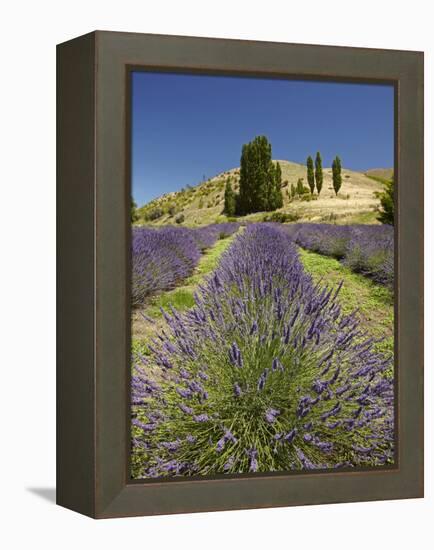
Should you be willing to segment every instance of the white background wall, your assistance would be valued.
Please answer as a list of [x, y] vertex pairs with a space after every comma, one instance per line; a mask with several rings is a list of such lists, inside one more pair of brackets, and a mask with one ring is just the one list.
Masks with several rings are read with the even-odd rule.
[[[163, 1], [18, 0], [2, 5], [0, 21], [1, 60], [0, 145], [1, 300], [0, 389], [1, 452], [0, 489], [1, 522], [0, 539], [8, 539], [2, 548], [50, 548], [71, 549], [95, 547], [104, 548], [212, 549], [217, 548], [316, 548], [326, 549], [429, 548], [433, 541], [434, 498], [433, 493], [433, 311], [433, 253], [434, 219], [430, 206], [434, 204], [433, 177], [433, 95], [434, 55], [431, 4], [428, 0], [401, 1], [275, 0]], [[426, 323], [427, 329], [426, 378], [426, 499], [417, 500], [323, 506], [114, 520], [96, 522], [53, 505], [55, 477], [55, 44], [96, 29], [370, 47], [424, 50], [426, 54]]]

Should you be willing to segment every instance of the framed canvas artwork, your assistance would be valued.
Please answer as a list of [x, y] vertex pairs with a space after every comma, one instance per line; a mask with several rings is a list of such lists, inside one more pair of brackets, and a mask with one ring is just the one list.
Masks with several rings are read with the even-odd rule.
[[423, 488], [423, 53], [105, 32], [98, 31], [58, 45], [58, 503], [95, 518], [385, 499], [421, 497]]

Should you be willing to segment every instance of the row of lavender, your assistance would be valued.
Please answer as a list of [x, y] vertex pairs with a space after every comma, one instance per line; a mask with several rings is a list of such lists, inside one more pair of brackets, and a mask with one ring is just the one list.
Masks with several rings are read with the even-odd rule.
[[237, 231], [239, 225], [235, 223], [226, 223], [222, 224], [215, 224], [200, 228], [192, 229], [180, 227], [164, 227], [160, 228], [134, 227], [132, 237], [132, 307], [142, 306], [147, 297], [159, 291], [168, 290], [172, 288], [182, 280], [191, 275], [203, 251], [213, 245], [217, 239], [226, 237]]
[[218, 267], [197, 294], [195, 307], [182, 315], [175, 311], [166, 316], [167, 329], [149, 345], [149, 356], [135, 356], [132, 383], [133, 444], [132, 475], [137, 478], [183, 475], [208, 475], [221, 473], [262, 472], [382, 465], [392, 463], [394, 455], [393, 382], [385, 375], [393, 359], [375, 351], [375, 342], [366, 335], [355, 314], [343, 315], [339, 303], [339, 290], [315, 285], [300, 263], [295, 245], [284, 229], [258, 223], [247, 227], [224, 254]]
[[388, 225], [352, 225], [342, 226], [327, 224], [294, 224], [287, 229], [297, 244], [309, 250], [337, 258], [354, 271], [366, 275], [378, 283], [392, 287], [394, 280], [394, 234], [393, 227]]

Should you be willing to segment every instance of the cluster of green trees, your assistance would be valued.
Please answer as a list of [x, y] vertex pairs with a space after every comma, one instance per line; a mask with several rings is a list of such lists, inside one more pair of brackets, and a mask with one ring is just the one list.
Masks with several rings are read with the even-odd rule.
[[[306, 162], [307, 170], [307, 180], [311, 194], [313, 195], [316, 187], [317, 194], [320, 195], [323, 185], [323, 178], [322, 159], [319, 151], [318, 153], [317, 151], [315, 161], [315, 169], [313, 160], [311, 156], [308, 157]], [[336, 156], [332, 164], [332, 171], [333, 187], [336, 195], [337, 195], [342, 185], [341, 162], [340, 158]]]
[[288, 190], [288, 195], [291, 199], [291, 200], [295, 198], [296, 196], [300, 197], [310, 193], [310, 191], [308, 187], [306, 187], [303, 183], [303, 178], [299, 178], [296, 185], [292, 184], [291, 185], [289, 192]]
[[227, 216], [244, 215], [255, 212], [275, 210], [283, 206], [283, 200], [281, 188], [282, 184], [282, 175], [279, 163], [272, 163], [272, 150], [271, 145], [265, 136], [256, 136], [253, 141], [243, 145], [240, 164], [239, 194], [235, 194], [229, 181], [226, 186], [224, 212]]
[[321, 156], [319, 152], [317, 152], [315, 160], [315, 171], [314, 169], [314, 165], [312, 157], [310, 155], [307, 159], [307, 179], [310, 191], [313, 196], [316, 186], [316, 189], [319, 196], [322, 189], [323, 183], [323, 179], [322, 160]]

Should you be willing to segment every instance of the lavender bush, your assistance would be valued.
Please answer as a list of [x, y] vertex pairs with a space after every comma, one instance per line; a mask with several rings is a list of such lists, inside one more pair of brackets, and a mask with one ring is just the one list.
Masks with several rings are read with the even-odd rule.
[[375, 342], [364, 333], [355, 314], [342, 315], [338, 300], [339, 290], [314, 285], [310, 276], [304, 271], [291, 238], [280, 229], [260, 224], [248, 227], [234, 242], [223, 256], [219, 266], [197, 293], [195, 307], [182, 315], [175, 311], [166, 316], [167, 326], [149, 346], [149, 356], [135, 355], [132, 382], [132, 473], [135, 478], [182, 475], [186, 476], [224, 473], [261, 472], [383, 465], [394, 461], [393, 383], [385, 374], [393, 358], [374, 352]]
[[183, 279], [191, 275], [203, 251], [213, 245], [217, 239], [227, 237], [236, 231], [240, 225], [234, 223], [218, 224], [196, 229], [191, 229], [180, 227], [165, 227], [156, 229], [147, 227], [133, 228], [132, 243], [132, 306], [141, 306], [148, 296], [158, 291], [171, 289]]
[[228, 237], [238, 230], [240, 224], [228, 222], [230, 223], [214, 224], [196, 229], [193, 229], [193, 236], [201, 249], [202, 250], [210, 247], [219, 239], [226, 238]]
[[394, 276], [394, 234], [392, 226], [384, 225], [363, 225], [341, 226], [325, 224], [299, 224], [289, 229], [296, 243], [305, 248], [321, 254], [332, 256], [340, 260], [352, 270], [370, 277], [377, 283], [393, 286]]

